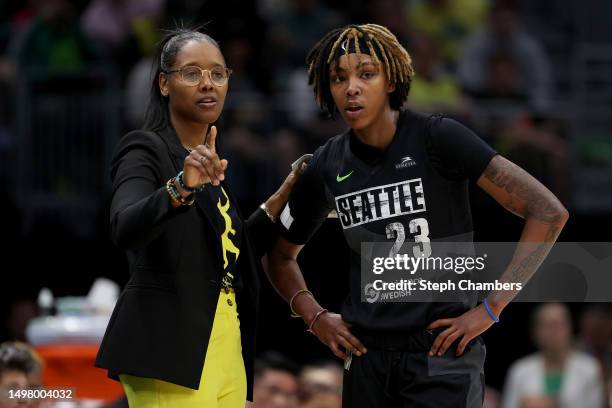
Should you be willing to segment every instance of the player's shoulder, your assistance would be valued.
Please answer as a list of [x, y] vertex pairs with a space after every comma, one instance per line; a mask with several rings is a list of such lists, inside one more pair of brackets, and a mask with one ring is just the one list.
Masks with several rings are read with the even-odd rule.
[[449, 118], [440, 113], [425, 112], [408, 109], [402, 109], [400, 112], [400, 118], [402, 125], [402, 132], [419, 133], [428, 135], [435, 132], [439, 131], [440, 125]]
[[349, 134], [349, 130], [334, 136], [329, 139], [322, 145], [317, 148], [313, 154], [312, 164], [320, 166], [325, 163], [340, 159], [345, 153], [345, 148]]

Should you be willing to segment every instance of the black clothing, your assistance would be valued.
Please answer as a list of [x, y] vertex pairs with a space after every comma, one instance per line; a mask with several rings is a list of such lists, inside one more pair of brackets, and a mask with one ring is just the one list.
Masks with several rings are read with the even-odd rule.
[[198, 389], [217, 304], [224, 267], [219, 212], [213, 199], [222, 206], [229, 203], [235, 210], [232, 217], [240, 252], [237, 259], [230, 253], [228, 259], [240, 282], [236, 290], [244, 362], [247, 375], [247, 397], [252, 400], [254, 353], [259, 286], [260, 258], [270, 247], [274, 238], [273, 227], [261, 210], [256, 211], [247, 222], [238, 222], [241, 216], [226, 184], [197, 193], [195, 205], [173, 208], [164, 184], [182, 169], [187, 154], [173, 129], [167, 128], [159, 132], [135, 131], [123, 137], [115, 150], [111, 173], [113, 192], [110, 214], [112, 239], [115, 244], [126, 250], [131, 274], [130, 280], [118, 299], [96, 359], [96, 366], [108, 369], [110, 377], [116, 379], [119, 373], [162, 380], [194, 389]]
[[345, 299], [341, 311], [344, 320], [356, 327], [371, 330], [408, 333], [421, 330], [436, 319], [458, 316], [475, 305], [471, 301], [447, 303], [439, 302], [408, 303], [362, 302], [361, 267], [361, 244], [368, 242], [389, 242], [400, 234], [405, 237], [406, 242], [445, 241], [472, 242], [473, 232], [468, 192], [468, 181], [476, 181], [480, 176], [496, 152], [471, 131], [452, 119], [425, 115], [409, 111], [402, 111], [399, 116], [396, 133], [386, 151], [377, 150], [360, 142], [350, 130], [331, 139], [316, 151], [305, 172], [295, 184], [288, 203], [281, 215], [282, 233], [289, 241], [298, 244], [306, 243], [334, 208], [337, 212], [350, 251], [349, 296]]

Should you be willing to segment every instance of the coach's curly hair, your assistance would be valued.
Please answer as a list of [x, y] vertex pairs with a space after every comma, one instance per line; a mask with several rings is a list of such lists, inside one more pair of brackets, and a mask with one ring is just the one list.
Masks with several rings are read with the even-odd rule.
[[[395, 85], [395, 91], [390, 94], [390, 105], [392, 109], [399, 110], [407, 99], [414, 71], [411, 57], [397, 39], [395, 35], [386, 28], [375, 24], [365, 24], [361, 25], [350, 25], [330, 31], [310, 50], [306, 59], [309, 70], [309, 84], [313, 86], [316, 100], [322, 110], [330, 116], [334, 116], [336, 109], [330, 90], [330, 77], [329, 68], [334, 59], [337, 65], [341, 54], [336, 52], [339, 46], [344, 40], [353, 41], [356, 53], [361, 53], [359, 42], [360, 38], [368, 47], [368, 52], [375, 63], [381, 64], [390, 82]], [[348, 55], [348, 46], [344, 52]]]

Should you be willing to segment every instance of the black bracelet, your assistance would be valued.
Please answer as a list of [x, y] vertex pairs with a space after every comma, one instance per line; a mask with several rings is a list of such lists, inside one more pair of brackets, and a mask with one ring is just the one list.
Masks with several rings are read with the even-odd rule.
[[175, 185], [175, 178], [172, 178], [167, 181], [166, 186], [166, 190], [170, 196], [172, 200], [178, 203], [183, 206], [189, 206], [193, 204], [195, 200], [192, 193], [186, 197], [182, 197], [178, 191]]
[[178, 181], [180, 188], [189, 193], [198, 193], [203, 191], [205, 187], [205, 183], [198, 186], [194, 188], [187, 187], [183, 180], [183, 176], [184, 172], [180, 171], [176, 177], [177, 182]]

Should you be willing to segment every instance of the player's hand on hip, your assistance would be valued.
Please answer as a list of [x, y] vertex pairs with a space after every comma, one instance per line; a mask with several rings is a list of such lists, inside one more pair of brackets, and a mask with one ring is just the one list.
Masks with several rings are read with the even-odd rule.
[[216, 151], [216, 144], [217, 130], [216, 126], [212, 126], [208, 143], [204, 145], [199, 145], [195, 147], [185, 159], [183, 171], [183, 181], [187, 187], [194, 188], [209, 182], [215, 185], [219, 185], [221, 181], [225, 178], [224, 174], [228, 165], [228, 161], [224, 159], [220, 159]]
[[321, 315], [315, 323], [312, 329], [315, 335], [332, 350], [333, 354], [342, 359], [347, 357], [346, 351], [350, 351], [357, 356], [367, 353], [367, 348], [349, 331], [350, 325], [344, 322], [339, 314], [327, 312]]
[[429, 353], [430, 356], [442, 356], [455, 341], [460, 340], [456, 350], [456, 356], [461, 356], [469, 342], [488, 329], [494, 323], [482, 305], [477, 306], [479, 307], [474, 308], [455, 318], [439, 319], [430, 324], [426, 329], [433, 329], [446, 327], [446, 330], [442, 331], [436, 338]]

